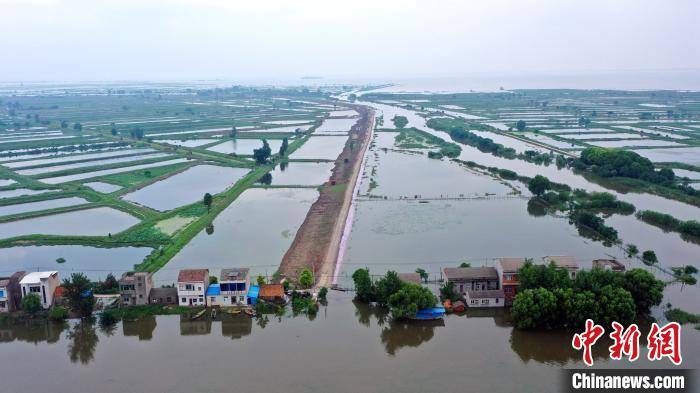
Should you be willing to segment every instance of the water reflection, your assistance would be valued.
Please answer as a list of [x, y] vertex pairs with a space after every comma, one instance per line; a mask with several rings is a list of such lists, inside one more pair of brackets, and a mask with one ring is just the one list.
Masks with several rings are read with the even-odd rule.
[[155, 316], [146, 316], [141, 319], [136, 321], [123, 321], [122, 326], [123, 336], [133, 336], [138, 337], [139, 340], [151, 340], [153, 337], [153, 333], [157, 325], [156, 318]]
[[442, 319], [427, 321], [416, 321], [394, 320], [392, 319], [387, 326], [383, 328], [380, 335], [381, 341], [384, 345], [387, 354], [394, 356], [399, 349], [406, 347], [417, 347], [430, 340], [434, 337], [434, 331], [436, 327], [444, 327], [446, 322]]
[[193, 320], [187, 315], [180, 315], [180, 335], [184, 336], [191, 335], [209, 335], [212, 330], [212, 321], [206, 318], [199, 320]]
[[248, 336], [252, 333], [253, 319], [246, 316], [239, 316], [225, 319], [221, 321], [221, 328], [222, 336], [229, 337], [234, 340], [240, 339], [243, 337]]
[[0, 343], [7, 343], [17, 341], [32, 343], [36, 345], [42, 342], [51, 344], [59, 341], [62, 333], [68, 328], [68, 323], [39, 323], [32, 321], [15, 324], [0, 324]]
[[69, 359], [74, 363], [79, 362], [85, 365], [92, 361], [94, 357], [96, 347], [99, 341], [99, 337], [96, 332], [95, 328], [95, 320], [92, 318], [87, 318], [74, 325], [72, 329], [68, 333], [68, 337], [70, 341], [68, 348]]

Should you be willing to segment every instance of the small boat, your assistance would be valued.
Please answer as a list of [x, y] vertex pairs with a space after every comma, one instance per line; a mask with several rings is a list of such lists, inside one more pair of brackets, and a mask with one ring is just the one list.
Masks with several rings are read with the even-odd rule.
[[246, 308], [244, 311], [247, 315], [252, 317], [256, 315], [255, 314], [254, 310], [250, 308]]
[[236, 315], [241, 313], [241, 310], [239, 309], [230, 308], [229, 310], [228, 308], [226, 312], [229, 314]]
[[191, 320], [194, 320], [199, 318], [204, 315], [204, 313], [208, 310], [204, 309], [198, 312], [198, 313], [191, 317]]
[[418, 310], [415, 316], [409, 318], [411, 319], [418, 320], [433, 320], [440, 319], [444, 316], [446, 311], [444, 307], [432, 307], [434, 308], [429, 308]]

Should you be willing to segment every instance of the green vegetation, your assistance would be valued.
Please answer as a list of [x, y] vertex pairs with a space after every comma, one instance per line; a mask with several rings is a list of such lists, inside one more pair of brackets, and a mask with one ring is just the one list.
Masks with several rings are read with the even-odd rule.
[[305, 289], [309, 288], [313, 286], [315, 280], [312, 272], [308, 268], [304, 268], [299, 275], [298, 279], [300, 287], [303, 289]]
[[672, 322], [677, 322], [681, 324], [685, 324], [689, 323], [696, 324], [700, 324], [700, 314], [693, 314], [678, 308], [672, 308], [664, 312], [665, 317]]
[[392, 121], [396, 127], [396, 128], [401, 129], [403, 129], [408, 123], [408, 119], [404, 116], [397, 115], [392, 118]]
[[34, 293], [30, 293], [22, 297], [21, 303], [20, 305], [22, 310], [26, 313], [32, 316], [36, 315], [42, 308], [41, 300], [38, 294]]
[[534, 265], [529, 261], [518, 271], [522, 290], [516, 295], [511, 313], [516, 326], [522, 329], [566, 327], [578, 328], [589, 318], [608, 326], [614, 321], [624, 324], [630, 323], [637, 317], [648, 315], [651, 307], [662, 303], [664, 283], [645, 270], [633, 269], [622, 273], [599, 269], [579, 272], [574, 280], [570, 279], [566, 269], [556, 267], [553, 263], [548, 266]]
[[68, 312], [64, 307], [60, 306], [53, 306], [49, 312], [49, 319], [56, 322], [61, 321], [62, 321], [68, 318]]
[[95, 303], [95, 299], [92, 290], [93, 285], [87, 277], [82, 273], [73, 273], [70, 278], [64, 279], [62, 283], [67, 301], [71, 310], [76, 313], [82, 318], [89, 317], [92, 313]]
[[414, 316], [418, 310], [425, 308], [433, 307], [437, 300], [430, 290], [418, 284], [407, 282], [400, 280], [397, 273], [393, 271], [388, 271], [385, 275], [375, 282], [373, 282], [368, 269], [357, 269], [352, 276], [355, 287], [357, 300], [367, 303], [376, 302], [379, 306], [389, 307], [394, 318], [409, 318]]
[[253, 153], [253, 157], [258, 164], [266, 164], [269, 159], [271, 155], [271, 149], [266, 139], [262, 139], [263, 147], [256, 149], [254, 149]]
[[687, 238], [691, 238], [697, 241], [700, 241], [700, 222], [694, 220], [682, 221], [670, 215], [653, 211], [645, 210], [637, 213], [637, 218], [647, 223], [661, 228], [667, 231], [672, 231], [677, 232], [683, 235]]
[[397, 148], [412, 149], [429, 149], [437, 147], [439, 151], [430, 151], [428, 154], [430, 158], [441, 158], [444, 156], [452, 158], [458, 157], [461, 152], [461, 148], [457, 144], [444, 141], [444, 140], [431, 134], [415, 128], [402, 128], [399, 133], [395, 138], [395, 144]]

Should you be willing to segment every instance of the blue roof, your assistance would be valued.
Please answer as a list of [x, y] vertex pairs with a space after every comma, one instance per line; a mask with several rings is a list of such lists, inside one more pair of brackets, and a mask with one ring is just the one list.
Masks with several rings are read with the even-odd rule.
[[206, 292], [206, 296], [216, 296], [221, 294], [220, 285], [218, 284], [210, 284]]
[[247, 296], [249, 298], [257, 298], [259, 293], [259, 286], [255, 285], [250, 285], [249, 290]]

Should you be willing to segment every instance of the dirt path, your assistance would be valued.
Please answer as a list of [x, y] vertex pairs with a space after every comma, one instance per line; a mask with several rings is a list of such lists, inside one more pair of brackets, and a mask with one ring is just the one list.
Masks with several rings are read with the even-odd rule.
[[360, 175], [359, 171], [369, 142], [372, 128], [374, 124], [374, 111], [369, 107], [351, 105], [360, 115], [360, 119], [352, 129], [343, 151], [336, 160], [330, 179], [323, 185], [318, 199], [311, 207], [292, 244], [282, 259], [280, 270], [286, 277], [295, 280], [300, 271], [306, 267], [315, 272], [316, 286], [330, 286], [346, 221], [351, 205], [353, 192]]

